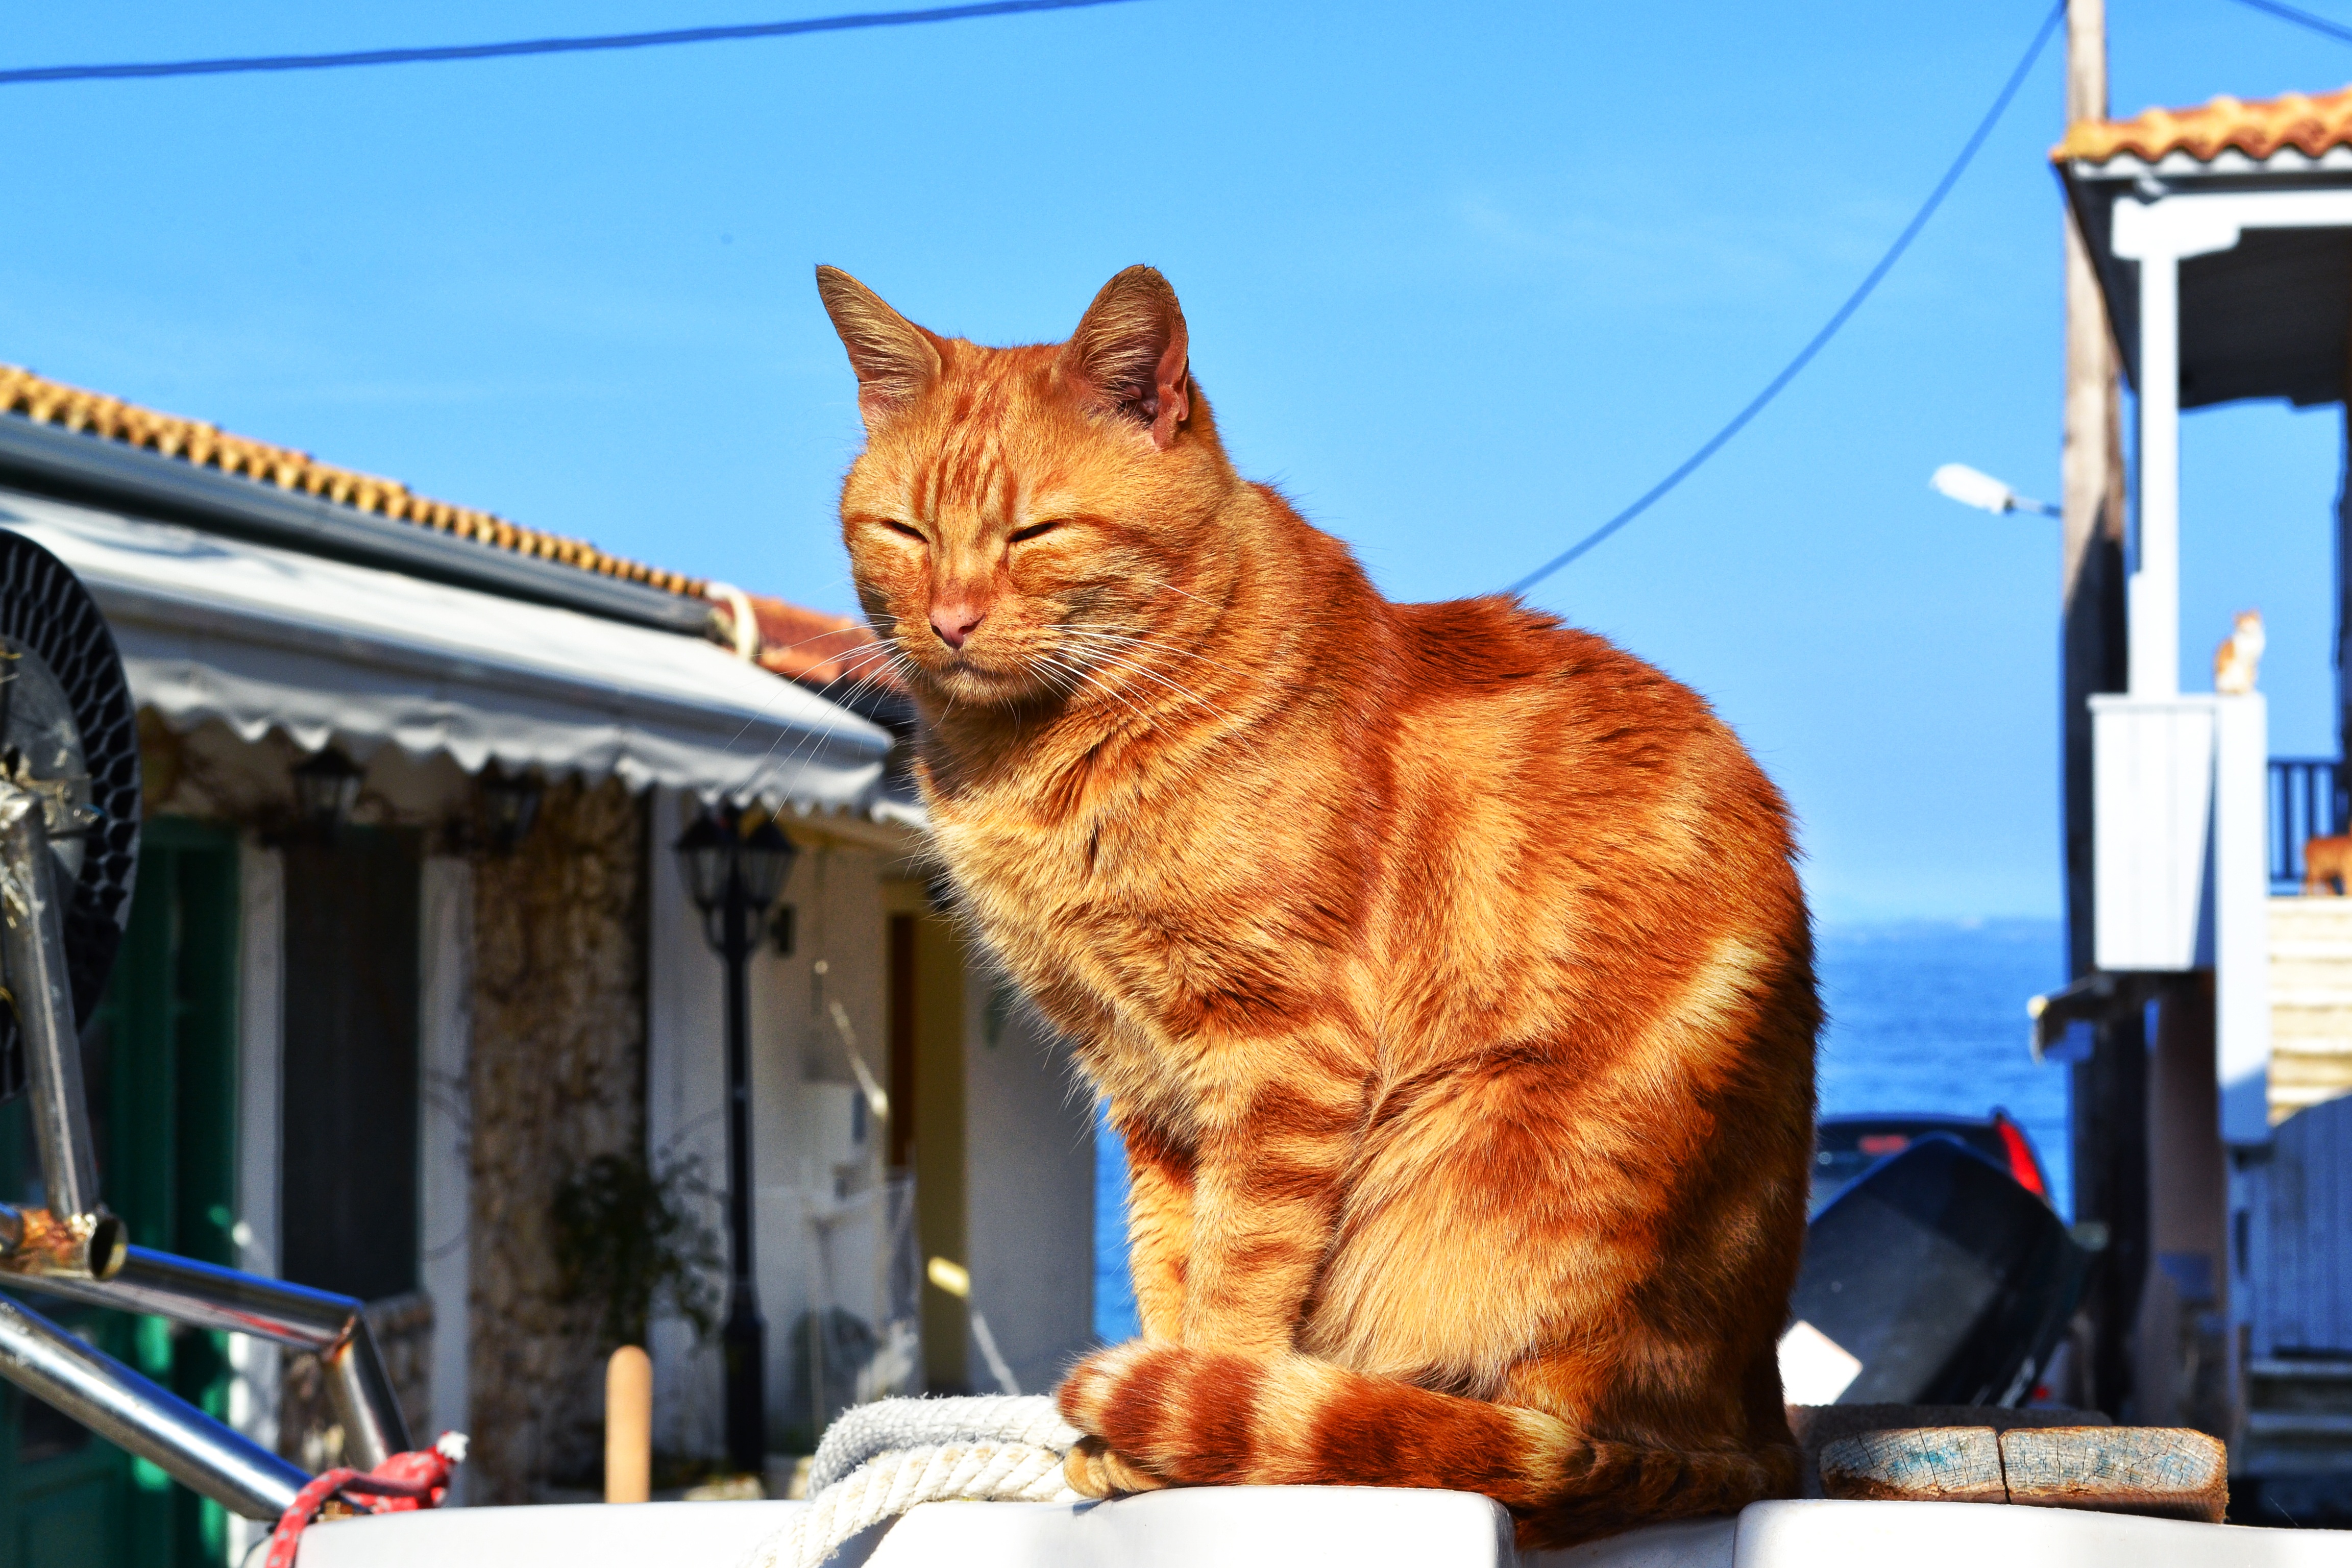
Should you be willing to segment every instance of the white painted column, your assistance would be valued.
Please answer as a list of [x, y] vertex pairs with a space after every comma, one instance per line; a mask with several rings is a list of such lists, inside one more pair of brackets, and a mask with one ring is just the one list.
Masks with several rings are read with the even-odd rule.
[[[422, 1443], [441, 1430], [467, 1430], [469, 1424], [470, 1308], [470, 1063], [474, 879], [472, 864], [461, 858], [433, 856], [423, 863], [421, 889], [419, 1233], [421, 1247], [419, 1284], [435, 1304], [430, 1376], [432, 1432], [414, 1434]], [[464, 1501], [464, 1472], [461, 1468], [448, 1500], [454, 1505]]]
[[[689, 804], [675, 790], [657, 787], [651, 792], [647, 868], [646, 1132], [649, 1158], [659, 1163], [698, 1157], [705, 1182], [723, 1186], [725, 1172], [725, 1087], [723, 1056], [723, 971], [710, 951], [670, 845], [687, 822]], [[706, 1457], [723, 1452], [723, 1369], [716, 1339], [698, 1344], [687, 1323], [658, 1317], [650, 1327], [648, 1350], [654, 1361], [655, 1447], [664, 1452]], [[724, 1208], [711, 1203], [703, 1216], [724, 1237]], [[772, 1316], [771, 1364], [778, 1356]]]
[[[238, 870], [239, 910], [236, 1195], [236, 1219], [231, 1232], [238, 1268], [272, 1278], [279, 1273], [280, 1137], [282, 1063], [284, 878], [278, 853], [249, 842], [240, 845]], [[264, 1447], [275, 1450], [278, 1436], [281, 1372], [280, 1347], [265, 1340], [241, 1334], [228, 1336], [227, 1420], [234, 1428]], [[237, 1563], [269, 1526], [232, 1517], [228, 1521], [227, 1561]]]
[[2179, 690], [2179, 258], [2168, 250], [2143, 256], [2139, 268], [2140, 294], [2139, 456], [2137, 561], [2127, 589], [2129, 693], [2136, 698], [2166, 698]]
[[2255, 694], [2215, 697], [2214, 869], [2217, 1068], [2223, 1139], [2232, 1143], [2267, 1142], [2267, 1068], [2272, 1042], [2269, 981], [2266, 700]]
[[2132, 697], [2168, 698], [2179, 690], [2179, 267], [2185, 258], [2234, 249], [2246, 228], [2352, 227], [2352, 191], [2337, 188], [2297, 191], [2155, 195], [2152, 200], [2126, 195], [2113, 205], [2112, 254], [2139, 264], [2139, 362], [2137, 381], [2139, 413], [2136, 568], [2128, 586], [2129, 689]]

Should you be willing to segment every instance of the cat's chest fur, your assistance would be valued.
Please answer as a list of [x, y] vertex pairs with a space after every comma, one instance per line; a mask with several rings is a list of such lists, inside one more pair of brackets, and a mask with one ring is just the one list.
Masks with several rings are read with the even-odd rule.
[[1221, 799], [1216, 789], [1181, 789], [1161, 776], [1048, 767], [1034, 763], [997, 778], [929, 790], [935, 837], [990, 948], [1055, 1026], [1076, 1040], [1090, 1068], [1105, 1078], [1197, 1056], [1183, 1023], [1202, 989], [1222, 985], [1232, 959], [1190, 934], [1220, 928], [1202, 915], [1217, 903], [1255, 812]]

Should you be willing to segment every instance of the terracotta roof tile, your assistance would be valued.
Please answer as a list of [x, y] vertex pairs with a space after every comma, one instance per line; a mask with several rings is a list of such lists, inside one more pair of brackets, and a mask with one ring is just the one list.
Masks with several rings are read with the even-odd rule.
[[758, 660], [765, 668], [791, 679], [824, 687], [842, 679], [867, 681], [887, 689], [898, 689], [901, 683], [881, 644], [864, 621], [833, 616], [761, 595], [747, 595], [755, 613], [761, 646]]
[[0, 363], [0, 413], [19, 414], [39, 423], [90, 434], [290, 490], [318, 496], [366, 512], [690, 597], [704, 596], [704, 581], [609, 554], [588, 542], [530, 529], [488, 513], [416, 495], [399, 482], [320, 463], [301, 452], [226, 433], [211, 424], [157, 412], [115, 398], [56, 383], [20, 368]]
[[2246, 102], [2224, 95], [2199, 108], [2179, 110], [2152, 109], [2128, 121], [2086, 121], [2075, 122], [2052, 154], [2053, 161], [2102, 163], [2126, 153], [2151, 163], [2178, 151], [2207, 163], [2230, 148], [2261, 160], [2290, 146], [2314, 158], [2333, 148], [2352, 146], [2352, 88], [2316, 96], [2288, 94], [2273, 100]]

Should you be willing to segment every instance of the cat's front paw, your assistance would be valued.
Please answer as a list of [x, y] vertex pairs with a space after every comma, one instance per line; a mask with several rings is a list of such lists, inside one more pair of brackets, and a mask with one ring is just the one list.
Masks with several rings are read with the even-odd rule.
[[1083, 1497], [1107, 1499], [1164, 1488], [1167, 1483], [1133, 1465], [1112, 1450], [1099, 1438], [1083, 1437], [1066, 1458], [1064, 1471], [1067, 1484]]
[[1087, 1435], [1066, 1458], [1065, 1474], [1070, 1487], [1087, 1498], [1109, 1498], [1163, 1488], [1169, 1483], [1112, 1448], [1106, 1439], [1128, 1384], [1153, 1348], [1139, 1339], [1097, 1352], [1078, 1362], [1056, 1392], [1057, 1404], [1065, 1418]]

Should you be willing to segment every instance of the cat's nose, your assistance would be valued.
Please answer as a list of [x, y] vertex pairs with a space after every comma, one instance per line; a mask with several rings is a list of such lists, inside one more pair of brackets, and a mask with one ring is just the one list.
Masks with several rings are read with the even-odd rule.
[[950, 649], [960, 649], [972, 632], [981, 625], [986, 612], [967, 603], [935, 605], [930, 614], [930, 623], [937, 636]]

